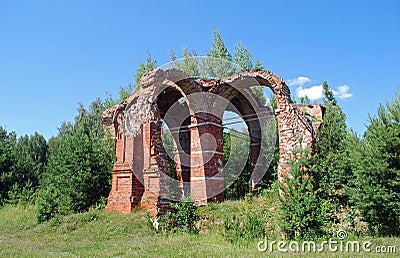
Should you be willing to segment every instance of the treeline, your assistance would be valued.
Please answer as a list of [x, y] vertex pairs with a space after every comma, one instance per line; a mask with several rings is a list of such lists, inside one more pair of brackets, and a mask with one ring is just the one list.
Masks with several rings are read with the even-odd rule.
[[42, 135], [36, 133], [32, 136], [23, 136], [17, 139], [15, 132], [8, 132], [0, 126], [0, 166], [1, 204], [9, 203], [36, 204], [38, 221], [44, 221], [54, 217], [87, 210], [94, 205], [103, 205], [111, 187], [110, 177], [114, 158], [114, 144], [112, 139], [104, 134], [101, 127], [101, 114], [105, 109], [105, 101], [95, 100], [88, 109], [81, 105], [78, 109], [78, 113], [73, 123], [63, 123], [59, 129], [58, 135], [46, 141]]
[[14, 203], [21, 202], [27, 203], [33, 201], [37, 190], [40, 184], [40, 179], [44, 171], [47, 164], [48, 145], [43, 136], [37, 133], [31, 136], [24, 136], [17, 139], [15, 132], [8, 132], [2, 127], [0, 127], [0, 206], [6, 202]]

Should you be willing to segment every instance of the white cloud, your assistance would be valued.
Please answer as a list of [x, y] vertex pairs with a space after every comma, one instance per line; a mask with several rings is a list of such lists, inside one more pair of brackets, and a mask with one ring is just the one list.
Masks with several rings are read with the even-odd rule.
[[341, 85], [343, 86], [339, 86], [337, 91], [333, 90], [333, 92], [336, 97], [340, 99], [346, 99], [352, 97], [353, 94], [349, 92], [350, 88], [348, 85]]
[[[288, 80], [288, 85], [291, 86], [298, 86], [296, 89], [296, 94], [298, 98], [306, 97], [307, 96], [310, 100], [311, 101], [315, 101], [323, 98], [324, 97], [324, 93], [322, 85], [316, 85], [308, 88], [304, 88], [303, 85], [308, 83], [311, 82], [311, 79], [305, 76], [297, 76], [299, 77]], [[332, 89], [332, 91], [335, 97], [339, 99], [347, 99], [352, 97], [353, 95], [350, 91], [350, 87], [347, 85], [342, 85], [337, 88], [337, 90]]]
[[295, 86], [293, 85], [304, 86], [302, 85], [311, 81], [308, 77], [303, 76], [299, 76], [296, 78], [292, 79], [288, 81], [289, 86]]
[[309, 88], [304, 88], [301, 86], [300, 86], [296, 89], [297, 97], [301, 98], [306, 96], [312, 101], [320, 99], [323, 97], [323, 89], [322, 85], [316, 85], [318, 86], [313, 86]]

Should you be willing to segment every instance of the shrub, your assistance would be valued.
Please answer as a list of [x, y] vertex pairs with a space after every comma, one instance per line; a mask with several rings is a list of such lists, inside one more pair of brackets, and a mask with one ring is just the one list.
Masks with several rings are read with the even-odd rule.
[[252, 240], [262, 238], [265, 236], [274, 237], [276, 228], [275, 224], [276, 216], [276, 195], [273, 189], [268, 190], [264, 190], [258, 197], [254, 197], [249, 194], [245, 196], [245, 199], [240, 201], [239, 209], [232, 212], [227, 212], [223, 215], [222, 232], [223, 236], [229, 241], [237, 244], [248, 243]]
[[169, 231], [175, 229], [180, 229], [187, 230], [193, 233], [197, 232], [196, 223], [199, 219], [200, 215], [198, 208], [194, 203], [193, 199], [189, 196], [185, 196], [181, 202], [175, 203], [171, 203], [171, 207], [173, 210], [169, 212], [161, 218], [161, 222], [160, 225], [162, 230]]
[[308, 151], [306, 151], [299, 159], [292, 161], [291, 166], [290, 175], [284, 177], [285, 184], [280, 185], [282, 189], [280, 197], [280, 201], [281, 219], [280, 223], [281, 229], [285, 232], [287, 239], [314, 239], [328, 234], [328, 231], [331, 226], [331, 217], [334, 212], [334, 210], [328, 201], [323, 201], [319, 199], [314, 188], [314, 184], [313, 177], [307, 173], [308, 159]]

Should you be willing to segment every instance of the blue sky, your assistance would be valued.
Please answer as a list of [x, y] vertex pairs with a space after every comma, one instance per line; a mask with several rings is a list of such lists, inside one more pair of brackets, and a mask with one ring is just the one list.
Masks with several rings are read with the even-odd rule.
[[394, 1], [197, 1], [200, 3], [179, 1], [92, 1], [0, 1], [0, 125], [11, 131], [16, 131], [18, 135], [33, 134], [36, 130], [47, 138], [57, 134], [57, 129], [63, 121], [73, 120], [79, 102], [87, 105], [97, 97], [105, 98], [107, 91], [116, 96], [120, 87], [133, 81], [133, 76], [140, 62], [145, 60], [147, 50], [161, 65], [169, 61], [168, 49], [174, 49], [178, 54], [184, 46], [195, 49], [198, 54], [204, 54], [211, 45], [213, 28], [218, 28], [228, 48], [232, 50], [235, 43], [241, 41], [266, 67], [287, 81], [294, 95], [306, 93], [318, 98], [320, 84], [325, 79], [336, 92], [339, 102], [346, 114], [348, 125], [360, 134], [364, 132], [369, 113], [374, 115], [379, 104], [391, 99], [400, 86], [400, 1]]

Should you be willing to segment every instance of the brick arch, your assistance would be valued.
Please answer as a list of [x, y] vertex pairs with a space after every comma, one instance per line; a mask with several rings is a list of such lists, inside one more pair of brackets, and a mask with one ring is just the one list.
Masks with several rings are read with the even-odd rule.
[[[268, 169], [267, 164], [269, 164], [272, 158], [262, 155], [263, 150], [262, 146], [263, 132], [264, 132], [263, 128], [267, 122], [271, 122], [275, 124], [275, 119], [273, 112], [269, 107], [263, 107], [253, 95], [250, 90], [242, 92], [238, 92], [231, 98], [230, 103], [234, 106], [236, 110], [227, 109], [227, 111], [233, 111], [242, 118], [248, 129], [250, 141], [249, 145], [250, 149], [250, 157], [252, 174], [250, 180], [252, 190], [254, 191], [264, 175], [266, 170]], [[269, 139], [273, 145], [275, 142], [275, 127], [272, 127], [273, 131], [271, 132], [273, 139]], [[264, 145], [266, 142], [264, 138]], [[245, 96], [246, 92], [248, 96]], [[274, 121], [270, 121], [272, 118]], [[253, 102], [253, 105], [250, 103]]]
[[[275, 95], [277, 103], [277, 108], [274, 112], [276, 116], [278, 124], [278, 128], [280, 157], [278, 171], [278, 177], [280, 181], [283, 181], [283, 177], [289, 173], [290, 167], [288, 163], [292, 157], [293, 151], [297, 149], [304, 149], [308, 148], [313, 150], [315, 138], [314, 129], [311, 121], [306, 118], [304, 108], [299, 108], [299, 106], [292, 101], [289, 88], [283, 79], [266, 70], [259, 70], [255, 71], [244, 71], [234, 75], [224, 80], [226, 84], [235, 86], [235, 88], [243, 88], [242, 92], [248, 92], [248, 86], [254, 85], [254, 81], [256, 81], [257, 85], [269, 87], [274, 95]], [[319, 108], [314, 109], [317, 113], [322, 109], [319, 105], [315, 105]], [[232, 91], [229, 86], [226, 90], [230, 95]], [[222, 92], [220, 93], [222, 94], [229, 95]]]
[[[278, 175], [280, 182], [289, 172], [289, 160], [293, 158], [293, 151], [298, 148], [314, 148], [314, 131], [322, 121], [313, 124], [306, 116], [307, 112], [313, 111], [313, 116], [322, 118], [323, 110], [322, 106], [300, 106], [293, 103], [290, 97], [290, 91], [284, 80], [265, 70], [255, 71], [245, 71], [217, 80], [209, 80], [188, 78], [187, 74], [175, 69], [164, 70], [156, 69], [145, 74], [141, 80], [141, 87], [121, 103], [105, 111], [102, 116], [104, 129], [116, 137], [117, 160], [113, 169], [113, 183], [106, 209], [130, 212], [134, 206], [141, 204], [154, 215], [162, 213], [168, 206], [171, 196], [168, 190], [170, 185], [168, 160], [161, 139], [161, 120], [176, 100], [182, 98], [187, 106], [186, 112], [190, 118], [183, 125], [178, 125], [178, 134], [174, 135], [177, 141], [186, 142], [186, 163], [189, 167], [178, 167], [182, 171], [181, 178], [189, 174], [190, 193], [198, 204], [204, 204], [214, 200], [223, 201], [223, 130], [221, 117], [204, 112], [197, 112], [191, 95], [197, 93], [212, 93], [227, 100], [237, 107], [242, 116], [264, 111], [251, 91], [249, 86], [260, 85], [269, 87], [276, 97], [278, 109], [266, 111], [277, 117], [278, 125], [280, 159], [278, 169]], [[254, 169], [260, 158], [260, 142], [256, 140], [262, 131], [259, 121], [247, 119], [252, 145], [252, 161]], [[182, 156], [177, 155], [178, 164]], [[216, 106], [209, 105], [209, 111]], [[171, 125], [173, 121], [167, 121]]]

